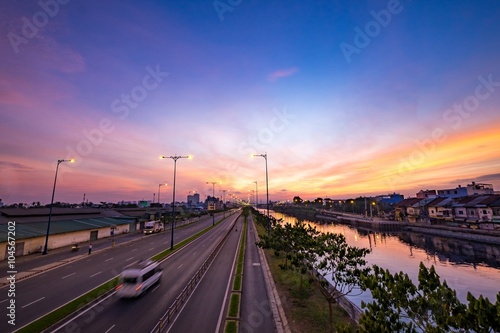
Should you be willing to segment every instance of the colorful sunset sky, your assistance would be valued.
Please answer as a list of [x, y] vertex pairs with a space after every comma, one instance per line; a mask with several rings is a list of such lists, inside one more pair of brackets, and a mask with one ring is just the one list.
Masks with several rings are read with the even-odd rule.
[[[297, 195], [310, 201], [318, 197], [343, 198], [398, 193], [413, 197], [418, 190], [451, 188], [475, 182], [491, 184], [500, 191], [500, 2], [495, 0], [296, 1], [230, 0], [212, 1], [125, 1], [27, 0], [2, 2], [0, 13], [0, 197], [4, 203], [35, 202], [50, 203], [57, 160], [75, 158], [76, 162], [59, 164], [55, 201], [72, 202], [101, 202], [156, 200], [160, 182], [169, 184], [161, 189], [161, 202], [172, 201], [174, 161], [159, 156], [194, 156], [177, 160], [176, 199], [184, 202], [188, 193], [222, 196], [222, 190], [246, 200], [257, 182], [259, 201], [265, 202], [266, 159], [251, 154], [267, 154], [270, 200], [290, 200]], [[214, 187], [206, 182], [221, 182]]]

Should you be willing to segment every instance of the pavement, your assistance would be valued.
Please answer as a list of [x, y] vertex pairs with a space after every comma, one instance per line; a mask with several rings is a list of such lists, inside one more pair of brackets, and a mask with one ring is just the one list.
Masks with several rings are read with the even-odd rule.
[[257, 246], [258, 234], [250, 214], [247, 232], [243, 277], [243, 288], [242, 293], [240, 323], [239, 325], [241, 333], [260, 332], [290, 333], [290, 329], [271, 273], [263, 250]]

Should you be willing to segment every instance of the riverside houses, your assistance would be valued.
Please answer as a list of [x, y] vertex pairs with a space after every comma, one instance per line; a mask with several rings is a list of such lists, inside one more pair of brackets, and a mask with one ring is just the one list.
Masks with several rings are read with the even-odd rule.
[[500, 229], [500, 195], [495, 194], [489, 195], [474, 195], [458, 198], [449, 197], [427, 198], [409, 198], [405, 199], [396, 205], [396, 220], [400, 221], [413, 223], [417, 222], [435, 224], [447, 224], [451, 226], [457, 226], [478, 229]]

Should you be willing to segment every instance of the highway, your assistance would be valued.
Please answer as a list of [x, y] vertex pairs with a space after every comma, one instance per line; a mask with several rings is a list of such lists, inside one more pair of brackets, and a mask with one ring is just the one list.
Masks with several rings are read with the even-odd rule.
[[235, 214], [226, 218], [218, 227], [203, 235], [162, 262], [163, 276], [160, 283], [152, 288], [138, 299], [119, 299], [114, 294], [97, 305], [82, 312], [62, 326], [50, 331], [54, 332], [150, 332], [187, 283], [219, 242], [231, 229], [233, 223], [240, 214]]
[[[172, 333], [197, 332], [217, 332], [218, 326], [223, 328], [226, 315], [226, 296], [228, 288], [231, 289], [231, 276], [233, 272], [233, 265], [236, 259], [237, 251], [243, 228], [243, 216], [237, 220], [235, 231], [231, 232], [227, 240], [200, 283], [189, 299], [177, 318], [167, 332]], [[193, 314], [196, 314], [196, 319], [193, 321]], [[219, 318], [221, 322], [219, 326]]]
[[[140, 259], [146, 259], [170, 247], [170, 230], [165, 232], [147, 236], [135, 241], [102, 251], [94, 251], [90, 256], [82, 251], [81, 259], [16, 282], [16, 323], [14, 327], [5, 320], [0, 321], [0, 332], [12, 332], [81, 295], [119, 274], [124, 266]], [[174, 236], [177, 243], [212, 225], [212, 217], [207, 217], [195, 223], [176, 230]], [[186, 267], [196, 266], [202, 255], [199, 253], [191, 258], [186, 258], [176, 266], [166, 266], [171, 262], [167, 260], [164, 265], [164, 277], [168, 276], [170, 271], [181, 269], [184, 265], [182, 272], [186, 271]], [[238, 215], [232, 215], [218, 227], [202, 237], [206, 242], [198, 251], [205, 251], [202, 247], [209, 247], [210, 237], [214, 239], [222, 230], [228, 228], [228, 220], [233, 220]], [[7, 287], [1, 289], [0, 305], [6, 311], [3, 305], [7, 304]], [[33, 260], [25, 265], [28, 266], [33, 265]], [[18, 267], [20, 272], [23, 267]], [[177, 280], [172, 283], [177, 284]]]

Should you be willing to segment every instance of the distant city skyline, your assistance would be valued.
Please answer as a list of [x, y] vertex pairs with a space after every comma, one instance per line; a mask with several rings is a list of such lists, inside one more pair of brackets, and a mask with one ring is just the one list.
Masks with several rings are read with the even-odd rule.
[[158, 183], [168, 182], [161, 190], [162, 202], [172, 201], [173, 161], [159, 156], [193, 155], [193, 159], [177, 161], [176, 200], [196, 191], [203, 197], [213, 194], [210, 182], [221, 182], [215, 186], [216, 196], [221, 189], [245, 199], [258, 182], [259, 201], [265, 201], [265, 160], [250, 155], [268, 153], [269, 193], [271, 201], [290, 200], [297, 195], [306, 200], [380, 195], [394, 192], [413, 197], [420, 190], [450, 188], [475, 182], [492, 184], [497, 192], [500, 188], [500, 38], [500, 5], [499, 1], [445, 0], [438, 3], [404, 0], [340, 2], [331, 1], [272, 3], [265, 1], [150, 1], [144, 4], [129, 0], [119, 2], [43, 0], [2, 3], [0, 36], [0, 197], [5, 204], [24, 202], [50, 202], [57, 159], [76, 158], [76, 164], [60, 164], [54, 201], [81, 202], [84, 192], [90, 202], [149, 199], [158, 191]]

